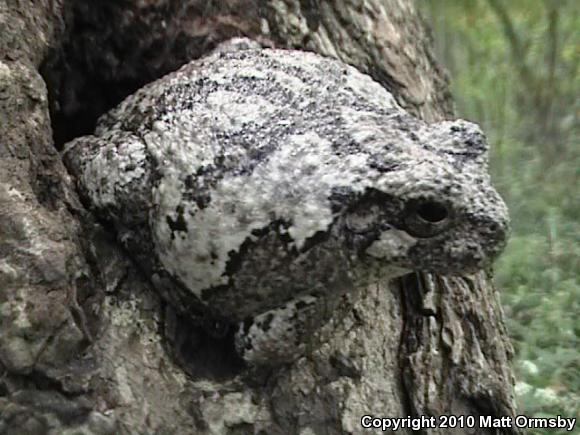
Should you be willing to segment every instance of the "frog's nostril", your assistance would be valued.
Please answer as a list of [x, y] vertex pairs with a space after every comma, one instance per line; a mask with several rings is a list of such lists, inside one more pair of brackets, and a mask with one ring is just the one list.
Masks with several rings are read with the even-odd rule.
[[427, 201], [418, 204], [416, 210], [418, 217], [427, 222], [432, 223], [439, 223], [443, 221], [448, 217], [449, 213], [446, 207], [439, 203], [432, 201]]

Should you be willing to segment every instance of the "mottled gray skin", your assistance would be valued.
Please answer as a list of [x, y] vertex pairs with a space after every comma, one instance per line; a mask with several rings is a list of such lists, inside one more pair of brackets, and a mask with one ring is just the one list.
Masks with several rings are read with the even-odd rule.
[[83, 195], [99, 215], [115, 225], [118, 236], [148, 274], [169, 279], [176, 290], [164, 286], [163, 293], [171, 300], [187, 300], [213, 317], [240, 324], [236, 346], [248, 361], [259, 363], [289, 359], [303, 348], [305, 338], [330, 315], [340, 296], [355, 287], [377, 270], [387, 279], [415, 270], [433, 271], [443, 274], [469, 273], [487, 266], [505, 245], [509, 221], [505, 205], [491, 185], [487, 170], [487, 143], [478, 125], [461, 120], [428, 125], [400, 109], [389, 92], [369, 77], [340, 62], [307, 52], [252, 49], [234, 52], [218, 52], [187, 65], [138, 91], [101, 119], [94, 134], [69, 143], [64, 158]]

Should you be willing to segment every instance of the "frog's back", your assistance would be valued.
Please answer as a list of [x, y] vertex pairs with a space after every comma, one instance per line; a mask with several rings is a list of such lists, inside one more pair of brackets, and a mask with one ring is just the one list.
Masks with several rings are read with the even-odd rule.
[[[313, 115], [307, 109], [315, 104], [319, 117], [331, 115], [333, 106], [351, 106], [357, 109], [373, 112], [389, 110], [400, 110], [389, 92], [368, 76], [349, 66], [332, 59], [315, 54], [288, 50], [260, 49], [217, 53], [185, 65], [180, 69], [142, 88], [100, 119], [97, 132], [114, 128], [132, 131], [150, 127], [156, 121], [169, 119], [175, 114], [187, 110], [193, 111], [199, 107], [210, 116], [213, 109], [221, 113], [221, 104], [244, 104], [243, 110], [238, 107], [226, 108], [224, 115], [231, 115], [231, 121], [241, 123], [271, 118], [272, 113], [278, 118], [299, 120], [304, 115]], [[254, 115], [247, 109], [257, 103]], [[268, 111], [258, 112], [258, 108], [265, 109], [267, 104]]]
[[[357, 182], [364, 179], [368, 169], [366, 160], [360, 158], [360, 141], [352, 137], [352, 126], [348, 119], [350, 111], [376, 117], [403, 112], [384, 88], [352, 67], [315, 54], [282, 50], [245, 50], [216, 54], [191, 63], [138, 91], [100, 119], [95, 136], [77, 156], [92, 148], [97, 158], [81, 158], [88, 194], [97, 206], [115, 219], [120, 237], [144, 262], [152, 263], [150, 252], [155, 252], [161, 266], [208, 306], [220, 307], [218, 314], [239, 319], [273, 308], [303, 293], [322, 294], [331, 286], [349, 286], [348, 260], [338, 244], [330, 242], [316, 248], [317, 266], [314, 272], [300, 272], [313, 266], [300, 257], [324, 235], [326, 239], [336, 216], [329, 198], [336, 189], [357, 190]], [[88, 179], [102, 179], [98, 187]], [[148, 211], [147, 215], [138, 212], [139, 207]], [[307, 276], [298, 283], [295, 276]]]

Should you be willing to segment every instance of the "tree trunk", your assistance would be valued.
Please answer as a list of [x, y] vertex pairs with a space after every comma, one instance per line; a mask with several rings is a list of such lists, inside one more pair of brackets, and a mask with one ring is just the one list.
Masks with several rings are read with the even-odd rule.
[[[233, 36], [248, 36], [266, 46], [306, 49], [341, 59], [369, 74], [391, 91], [406, 110], [430, 122], [453, 116], [445, 75], [435, 62], [424, 26], [411, 0], [354, 0], [323, 2], [316, 0], [226, 0], [222, 1], [130, 0], [119, 2], [78, 2], [62, 0], [0, 1], [0, 400], [0, 434], [80, 433], [95, 434], [141, 433], [210, 434], [327, 434], [362, 433], [361, 416], [391, 417], [461, 415], [514, 416], [513, 378], [509, 364], [511, 352], [496, 291], [485, 273], [459, 279], [418, 273], [392, 283], [375, 281], [356, 302], [339, 307], [332, 321], [316, 334], [310, 353], [291, 365], [266, 371], [241, 367], [224, 343], [189, 328], [187, 321], [172, 314], [116, 241], [109, 228], [97, 222], [80, 203], [57, 152], [65, 141], [92, 131], [97, 117], [144, 84], [211, 50], [217, 43]], [[514, 433], [516, 429], [437, 429], [422, 433]]]

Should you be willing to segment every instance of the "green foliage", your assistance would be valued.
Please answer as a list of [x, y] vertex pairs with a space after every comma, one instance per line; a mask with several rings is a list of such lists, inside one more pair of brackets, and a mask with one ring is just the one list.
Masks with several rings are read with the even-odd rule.
[[[509, 206], [512, 219], [513, 233], [509, 246], [496, 267], [496, 279], [502, 291], [508, 325], [516, 351], [517, 391], [521, 413], [536, 416], [559, 415], [578, 418], [580, 409], [580, 355], [578, 349], [580, 330], [580, 194], [579, 93], [580, 36], [579, 2], [575, 0], [472, 0], [417, 0], [434, 28], [434, 37], [440, 59], [448, 67], [458, 115], [482, 124], [492, 144], [491, 169], [493, 180]], [[559, 434], [565, 431], [546, 430], [528, 432], [539, 434]]]

